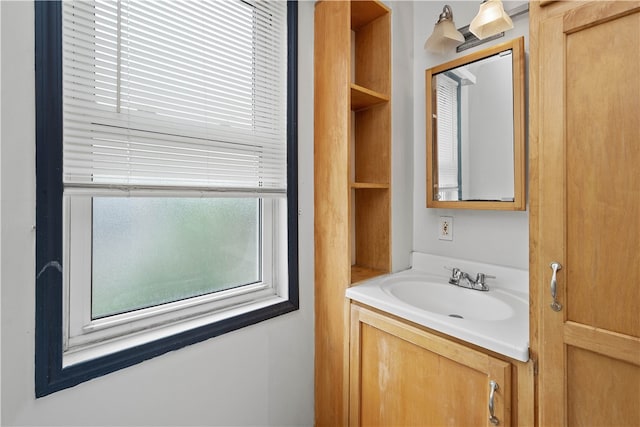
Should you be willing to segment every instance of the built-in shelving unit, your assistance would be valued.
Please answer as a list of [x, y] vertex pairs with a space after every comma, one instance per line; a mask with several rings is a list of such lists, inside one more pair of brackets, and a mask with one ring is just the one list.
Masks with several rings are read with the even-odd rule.
[[355, 43], [352, 47], [351, 91], [351, 136], [353, 140], [350, 145], [351, 207], [353, 211], [351, 221], [352, 258], [351, 283], [387, 272], [391, 269], [390, 250], [390, 209], [391, 113], [390, 96], [391, 92], [390, 49], [390, 14], [385, 5], [374, 1], [366, 2], [352, 2], [351, 13], [351, 29]]
[[314, 152], [315, 210], [315, 270], [316, 360], [316, 425], [345, 425], [347, 411], [343, 400], [345, 371], [344, 352], [347, 339], [344, 333], [348, 318], [345, 309], [345, 291], [353, 283], [389, 272], [391, 265], [391, 10], [380, 1], [320, 1], [316, 3], [315, 18]]

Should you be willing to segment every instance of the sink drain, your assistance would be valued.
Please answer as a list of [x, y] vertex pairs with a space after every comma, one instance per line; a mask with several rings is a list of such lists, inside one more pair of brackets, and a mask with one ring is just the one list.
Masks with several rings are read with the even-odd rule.
[[463, 319], [463, 316], [456, 314], [450, 314], [447, 316], [455, 318]]

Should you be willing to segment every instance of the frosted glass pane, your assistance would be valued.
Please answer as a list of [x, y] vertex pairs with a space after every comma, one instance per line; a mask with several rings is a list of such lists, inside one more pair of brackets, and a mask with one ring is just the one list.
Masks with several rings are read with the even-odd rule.
[[183, 299], [253, 283], [260, 281], [260, 204], [258, 199], [206, 198], [97, 198], [93, 198], [93, 213], [92, 318], [97, 318]]

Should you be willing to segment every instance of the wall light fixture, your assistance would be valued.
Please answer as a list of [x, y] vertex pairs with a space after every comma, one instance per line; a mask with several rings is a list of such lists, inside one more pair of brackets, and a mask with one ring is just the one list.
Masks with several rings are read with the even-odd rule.
[[465, 40], [464, 36], [456, 29], [453, 19], [453, 15], [451, 7], [449, 5], [445, 5], [434, 28], [433, 32], [424, 45], [425, 50], [435, 53], [442, 54], [454, 48]]
[[501, 0], [484, 0], [480, 7], [479, 12], [471, 22], [469, 26], [469, 31], [474, 34], [477, 38], [481, 40], [486, 38], [513, 28], [514, 26], [510, 16], [505, 11]]

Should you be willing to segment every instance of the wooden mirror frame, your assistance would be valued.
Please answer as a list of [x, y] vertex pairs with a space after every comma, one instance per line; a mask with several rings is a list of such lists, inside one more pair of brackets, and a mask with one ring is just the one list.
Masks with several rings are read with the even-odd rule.
[[[427, 208], [494, 210], [506, 210], [521, 211], [526, 210], [525, 177], [525, 93], [524, 68], [525, 62], [524, 37], [519, 37], [431, 68], [425, 71], [426, 95], [426, 131], [427, 153], [426, 160]], [[435, 138], [436, 129], [433, 123], [433, 116], [436, 100], [433, 91], [432, 77], [439, 73], [492, 56], [508, 49], [512, 49], [513, 102], [514, 156], [514, 201], [444, 201], [434, 200], [434, 175], [435, 167], [432, 161], [436, 158], [434, 154], [437, 149]]]

